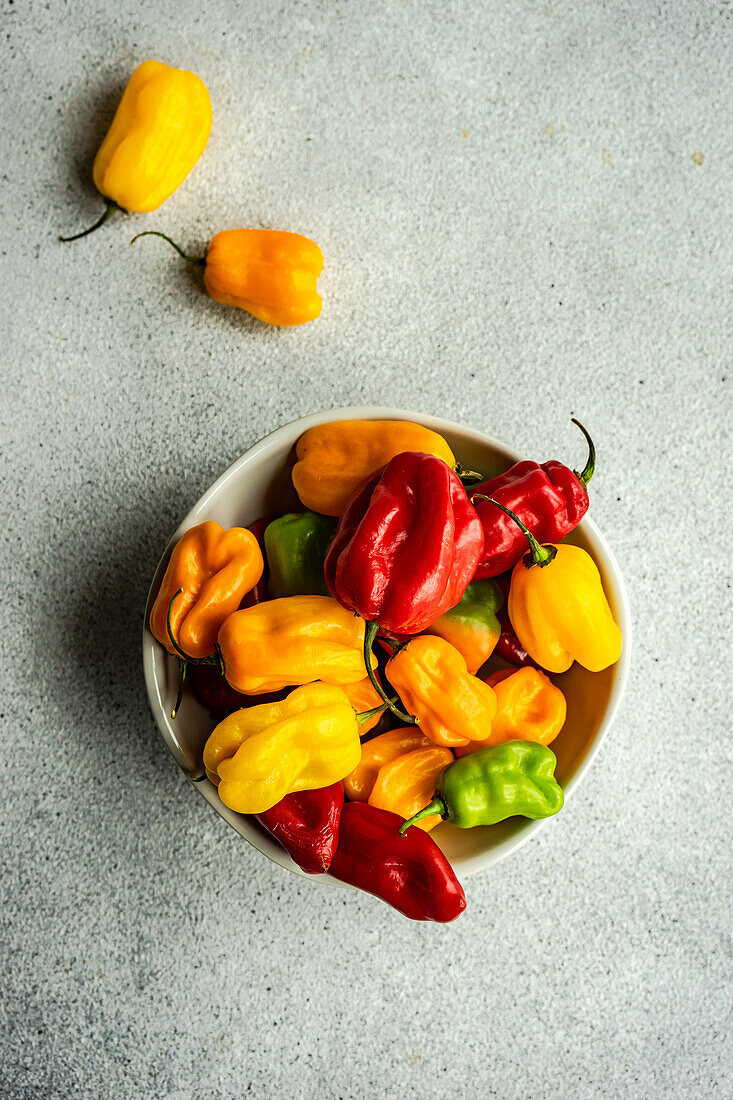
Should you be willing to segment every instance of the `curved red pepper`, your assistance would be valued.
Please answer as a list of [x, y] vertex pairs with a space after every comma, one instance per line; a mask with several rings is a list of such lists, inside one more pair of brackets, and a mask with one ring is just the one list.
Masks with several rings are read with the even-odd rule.
[[428, 454], [405, 452], [392, 459], [379, 474], [369, 479], [349, 500], [325, 561], [325, 575], [330, 591], [341, 604], [392, 632], [411, 635], [419, 632], [460, 601], [481, 557], [483, 542], [481, 523], [458, 477], [443, 460]]
[[321, 789], [300, 791], [288, 795], [268, 811], [257, 816], [257, 820], [281, 845], [301, 869], [311, 875], [329, 871], [339, 840], [339, 829], [344, 803], [344, 791], [342, 781]]
[[331, 864], [330, 872], [335, 878], [377, 896], [410, 919], [445, 923], [456, 919], [466, 907], [465, 894], [448, 861], [429, 833], [413, 828], [403, 837], [399, 837], [399, 827], [405, 823], [400, 816], [361, 802], [350, 802], [345, 805], [342, 813], [338, 848]]
[[[590, 436], [577, 420], [572, 421], [581, 428], [588, 442], [589, 456], [584, 471], [577, 473], [555, 459], [540, 465], [532, 461], [518, 462], [503, 474], [471, 488], [471, 499], [481, 496], [492, 497], [517, 515], [540, 543], [555, 543], [563, 539], [577, 526], [589, 507], [587, 488], [595, 466], [595, 449]], [[487, 501], [475, 500], [475, 506], [482, 522], [484, 534], [484, 550], [475, 574], [475, 579], [494, 577], [513, 567], [526, 551], [526, 540], [520, 528], [506, 515]]]

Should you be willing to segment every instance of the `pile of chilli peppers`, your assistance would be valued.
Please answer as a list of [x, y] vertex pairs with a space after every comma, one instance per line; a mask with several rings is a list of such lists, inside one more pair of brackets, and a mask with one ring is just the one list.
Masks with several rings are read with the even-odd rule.
[[520, 462], [493, 479], [461, 468], [443, 437], [416, 423], [359, 420], [328, 423], [309, 429], [298, 441], [292, 481], [304, 511], [260, 518], [250, 526], [225, 530], [210, 520], [187, 531], [174, 548], [150, 615], [150, 630], [179, 664], [178, 711], [186, 683], [217, 721], [203, 749], [203, 772], [228, 808], [254, 817], [308, 874], [327, 874], [375, 895], [411, 919], [449, 922], [466, 908], [464, 890], [430, 831], [442, 821], [462, 829], [492, 825], [516, 815], [536, 820], [556, 814], [564, 804], [550, 745], [564, 727], [567, 700], [551, 676], [567, 671], [575, 661], [594, 673], [617, 662], [623, 644], [594, 561], [582, 548], [563, 542], [587, 512], [596, 452], [587, 431], [588, 462], [579, 474], [559, 462]]

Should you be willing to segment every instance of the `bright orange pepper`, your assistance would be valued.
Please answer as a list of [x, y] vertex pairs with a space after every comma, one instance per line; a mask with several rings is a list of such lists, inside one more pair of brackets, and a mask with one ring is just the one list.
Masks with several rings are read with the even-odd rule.
[[375, 782], [380, 769], [384, 764], [418, 748], [428, 748], [433, 745], [415, 726], [391, 730], [376, 737], [362, 745], [360, 761], [354, 769], [345, 779], [345, 791], [348, 798], [353, 801], [367, 801]]
[[497, 711], [492, 721], [491, 732], [487, 741], [471, 743], [456, 750], [456, 755], [461, 756], [486, 746], [514, 740], [532, 741], [546, 746], [555, 739], [563, 727], [567, 711], [566, 699], [561, 691], [541, 670], [529, 667], [501, 670], [487, 677], [487, 682], [493, 687], [497, 702]]
[[243, 228], [221, 231], [212, 238], [204, 257], [187, 254], [167, 235], [158, 231], [146, 231], [133, 238], [133, 244], [139, 237], [150, 235], [160, 236], [174, 247], [181, 257], [190, 263], [203, 268], [204, 285], [209, 296], [220, 303], [242, 309], [264, 322], [276, 326], [292, 327], [314, 320], [321, 314], [322, 302], [316, 288], [317, 280], [323, 269], [323, 254], [316, 243], [297, 233], [276, 230]]
[[[369, 804], [398, 814], [406, 820], [430, 804], [434, 795], [437, 777], [444, 768], [453, 762], [454, 756], [450, 749], [438, 747], [431, 743], [430, 747], [418, 748], [382, 765], [368, 799]], [[424, 818], [417, 822], [417, 827], [429, 831], [441, 822], [441, 814], [436, 814]]]
[[156, 639], [172, 654], [177, 654], [168, 632], [169, 608], [171, 630], [180, 649], [191, 658], [200, 658], [212, 655], [221, 625], [240, 605], [243, 598], [260, 579], [264, 566], [262, 554], [255, 536], [248, 529], [236, 527], [225, 530], [216, 522], [207, 521], [188, 530], [175, 546], [150, 615], [150, 629]]
[[[318, 680], [340, 686], [361, 681], [365, 677], [364, 648], [365, 622], [329, 597], [314, 595], [301, 595], [266, 601], [238, 611], [228, 617], [217, 636], [226, 681], [239, 692], [249, 695], [275, 692], [284, 688]], [[371, 667], [376, 666], [376, 658], [370, 654]]]
[[456, 460], [446, 441], [437, 433], [421, 425], [404, 421], [344, 420], [314, 426], [301, 436], [296, 447], [297, 460], [292, 473], [293, 485], [306, 508], [324, 515], [337, 516], [343, 512], [346, 503], [358, 485], [378, 471], [397, 455], [407, 451], [431, 454], [443, 459], [452, 469], [456, 469]]
[[420, 730], [436, 744], [448, 747], [463, 746], [472, 741], [487, 742], [496, 708], [496, 697], [491, 687], [468, 672], [466, 661], [459, 651], [443, 638], [420, 634], [411, 640], [391, 657], [386, 666], [386, 676], [398, 693], [409, 714], [417, 717]]

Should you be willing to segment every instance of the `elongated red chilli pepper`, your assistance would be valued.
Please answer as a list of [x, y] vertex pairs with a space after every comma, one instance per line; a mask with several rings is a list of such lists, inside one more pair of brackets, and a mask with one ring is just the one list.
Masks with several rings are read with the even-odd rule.
[[340, 822], [344, 805], [344, 791], [342, 781], [316, 790], [306, 790], [289, 794], [269, 810], [257, 816], [257, 820], [280, 844], [302, 870], [310, 874], [318, 874], [328, 872], [338, 845]]
[[531, 461], [518, 462], [503, 474], [472, 487], [470, 493], [483, 526], [484, 548], [475, 575], [476, 579], [494, 577], [512, 568], [526, 552], [526, 541], [521, 531], [510, 518], [481, 497], [492, 497], [516, 514], [525, 524], [540, 543], [556, 543], [568, 535], [582, 519], [589, 507], [587, 487], [595, 468], [595, 447], [589, 434], [578, 420], [572, 419], [587, 439], [589, 451], [588, 459], [583, 470], [579, 474], [555, 459], [542, 464]]
[[335, 878], [379, 897], [405, 916], [413, 920], [445, 923], [456, 919], [466, 907], [465, 894], [449, 863], [436, 843], [427, 832], [411, 828], [405, 837], [400, 837], [399, 829], [405, 823], [400, 816], [362, 802], [350, 802], [344, 806], [341, 818], [338, 848], [331, 864], [330, 872]]

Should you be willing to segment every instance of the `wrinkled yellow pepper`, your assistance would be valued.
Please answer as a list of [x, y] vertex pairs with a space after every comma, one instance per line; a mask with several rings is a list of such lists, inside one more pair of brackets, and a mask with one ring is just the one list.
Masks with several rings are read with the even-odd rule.
[[543, 566], [538, 562], [529, 569], [522, 558], [513, 570], [508, 603], [508, 615], [518, 638], [527, 652], [542, 668], [554, 673], [564, 672], [576, 661], [591, 672], [601, 671], [619, 660], [622, 647], [622, 638], [603, 590], [599, 571], [591, 557], [581, 548], [566, 544], [555, 547], [543, 546], [542, 550], [556, 550], [553, 559]]
[[83, 232], [61, 240], [75, 240], [100, 227], [114, 211], [149, 212], [159, 207], [182, 183], [198, 161], [208, 141], [212, 124], [211, 100], [203, 81], [195, 74], [149, 59], [138, 66], [127, 85], [109, 130], [96, 156], [93, 172], [95, 186], [105, 198], [107, 209], [97, 223]]
[[599, 570], [590, 555], [584, 549], [568, 544], [540, 544], [520, 519], [509, 509], [492, 498], [485, 498], [511, 518], [524, 533], [530, 551], [513, 568], [507, 609], [511, 623], [521, 644], [532, 659], [549, 672], [560, 673], [569, 669], [575, 660], [591, 672], [601, 671], [618, 661], [622, 650], [622, 636], [604, 592]]
[[205, 746], [203, 760], [208, 777], [218, 785], [219, 794], [226, 807], [249, 815], [263, 813], [290, 793], [326, 787], [344, 778], [357, 764], [361, 751], [356, 715], [342, 689], [331, 684], [314, 683], [294, 689], [283, 701], [249, 707], [231, 714], [214, 729]]
[[[365, 621], [342, 607], [331, 597], [304, 595], [268, 601], [235, 612], [225, 621], [218, 635], [218, 644], [227, 681], [235, 690], [251, 695], [278, 691], [286, 687], [321, 680], [330, 684], [354, 683], [365, 678], [366, 672], [363, 653]], [[376, 657], [371, 656], [372, 667], [376, 666]]]

